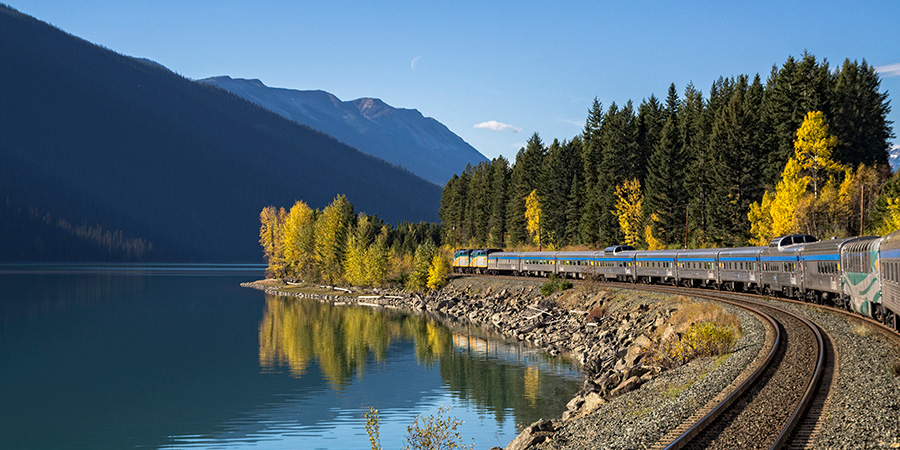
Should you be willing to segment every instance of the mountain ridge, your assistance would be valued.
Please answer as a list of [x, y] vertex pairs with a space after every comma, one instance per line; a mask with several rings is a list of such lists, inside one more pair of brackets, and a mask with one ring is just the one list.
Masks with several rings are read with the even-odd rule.
[[266, 86], [261, 80], [218, 76], [197, 80], [225, 90], [272, 111], [286, 118], [320, 131], [363, 152], [400, 166], [440, 186], [444, 185], [454, 174], [461, 173], [468, 164], [475, 165], [488, 159], [434, 118], [425, 116], [416, 109], [396, 108], [376, 97], [364, 97], [344, 102], [333, 94], [322, 90], [298, 90]]
[[[260, 210], [267, 205], [288, 207], [300, 198], [316, 209], [325, 207], [337, 194], [345, 194], [359, 211], [375, 214], [390, 223], [436, 221], [441, 189], [418, 177], [223, 90], [182, 77], [160, 65], [105, 49], [8, 7], [0, 7], [0, 101], [0, 197], [0, 260], [116, 260], [122, 255], [94, 244], [94, 252], [85, 252], [83, 245], [67, 245], [74, 235], [71, 230], [96, 230], [100, 241], [146, 242], [151, 249], [144, 260], [191, 261], [259, 261], [262, 253], [257, 242]], [[53, 223], [68, 223], [67, 232], [56, 232]]]

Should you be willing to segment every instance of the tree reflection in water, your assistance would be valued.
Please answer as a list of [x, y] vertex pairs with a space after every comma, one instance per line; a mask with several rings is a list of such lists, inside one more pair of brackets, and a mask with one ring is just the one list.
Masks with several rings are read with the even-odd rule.
[[354, 377], [362, 377], [368, 361], [384, 364], [387, 351], [393, 342], [413, 341], [418, 364], [428, 367], [438, 364], [441, 376], [451, 395], [491, 411], [499, 422], [511, 411], [520, 427], [540, 418], [560, 415], [568, 401], [581, 386], [575, 370], [520, 346], [485, 340], [466, 331], [454, 332], [432, 318], [355, 306], [337, 306], [312, 300], [267, 296], [264, 314], [259, 326], [259, 361], [263, 372], [277, 372], [285, 369], [294, 377], [303, 377], [314, 361], [333, 389], [340, 390], [352, 383]]

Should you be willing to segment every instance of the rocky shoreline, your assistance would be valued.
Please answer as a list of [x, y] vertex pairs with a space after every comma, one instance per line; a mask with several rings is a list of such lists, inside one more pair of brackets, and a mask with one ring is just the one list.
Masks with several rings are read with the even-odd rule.
[[[760, 323], [748, 313], [732, 308], [727, 311], [738, 315], [745, 331], [732, 355], [715, 359], [705, 358], [665, 372], [651, 356], [654, 342], [677, 331], [669, 319], [687, 299], [658, 294], [626, 290], [607, 290], [585, 286], [544, 297], [539, 290], [544, 280], [502, 280], [471, 277], [457, 277], [441, 291], [423, 297], [399, 292], [373, 291], [367, 295], [333, 294], [322, 291], [291, 290], [270, 281], [242, 283], [245, 287], [260, 289], [270, 294], [310, 298], [334, 304], [354, 304], [430, 314], [448, 323], [463, 322], [481, 327], [485, 332], [520, 341], [542, 349], [552, 355], [561, 355], [576, 363], [585, 375], [584, 388], [568, 403], [563, 418], [539, 421], [528, 426], [506, 449], [545, 448], [615, 448], [614, 441], [630, 448], [652, 445], [665, 431], [678, 423], [731, 383], [755, 358], [767, 334]], [[620, 404], [631, 405], [648, 394], [658, 399], [637, 402], [646, 405], [636, 408], [627, 405], [626, 417], [653, 417], [660, 425], [645, 424], [622, 437], [622, 427], [605, 427], [600, 424]], [[658, 412], [658, 408], [667, 408], [665, 414]]]

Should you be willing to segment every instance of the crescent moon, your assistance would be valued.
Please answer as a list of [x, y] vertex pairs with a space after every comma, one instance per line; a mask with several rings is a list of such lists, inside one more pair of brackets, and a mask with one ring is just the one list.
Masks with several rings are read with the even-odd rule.
[[412, 70], [415, 71], [417, 62], [422, 58], [421, 56], [417, 56], [413, 58], [410, 64]]

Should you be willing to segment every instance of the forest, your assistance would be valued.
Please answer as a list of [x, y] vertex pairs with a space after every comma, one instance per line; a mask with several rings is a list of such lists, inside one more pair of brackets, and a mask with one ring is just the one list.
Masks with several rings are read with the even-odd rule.
[[880, 78], [873, 67], [864, 62], [846, 60], [837, 68], [806, 52], [799, 58], [789, 57], [781, 66], [775, 65], [764, 83], [760, 76], [719, 77], [705, 94], [691, 83], [680, 92], [672, 83], [664, 100], [651, 95], [636, 106], [631, 100], [605, 107], [595, 98], [581, 135], [546, 145], [536, 132], [511, 162], [501, 156], [456, 174], [444, 187], [439, 212], [442, 242], [455, 247], [539, 248], [600, 248], [622, 242], [649, 249], [763, 245], [778, 234], [809, 233], [821, 239], [875, 233], [882, 234], [900, 228], [900, 181], [888, 165], [889, 140], [893, 138], [888, 93], [880, 91]]
[[260, 213], [259, 241], [268, 265], [267, 276], [292, 281], [301, 281], [309, 283], [325, 282], [331, 285], [346, 284], [357, 286], [382, 286], [388, 284], [400, 285], [411, 291], [442, 288], [449, 280], [450, 262], [446, 252], [438, 248], [440, 241], [440, 228], [438, 224], [423, 222], [416, 223], [402, 222], [396, 229], [375, 216], [364, 213], [355, 213], [353, 206], [344, 195], [339, 195], [322, 210], [310, 208], [304, 201], [296, 201], [289, 209], [266, 206]]

